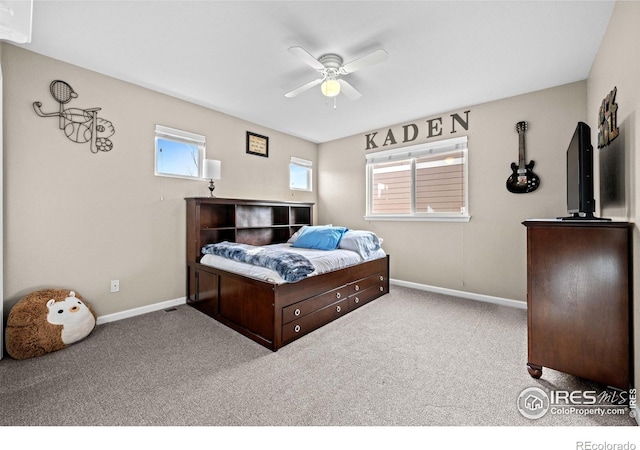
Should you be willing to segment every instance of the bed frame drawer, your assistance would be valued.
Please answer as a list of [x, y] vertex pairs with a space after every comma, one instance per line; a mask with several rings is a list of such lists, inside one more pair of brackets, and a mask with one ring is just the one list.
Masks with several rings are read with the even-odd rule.
[[386, 289], [385, 285], [380, 284], [380, 285], [370, 287], [370, 288], [362, 290], [355, 294], [352, 294], [348, 299], [349, 309], [352, 310], [357, 308], [373, 300], [386, 293]]
[[385, 275], [381, 272], [368, 277], [353, 282], [348, 285], [349, 289], [349, 295], [355, 294], [370, 288], [377, 285], [383, 285], [385, 281]]
[[346, 285], [333, 290], [301, 301], [282, 309], [283, 319], [283, 324], [285, 324], [305, 316], [334, 303], [342, 299], [346, 299], [348, 296], [348, 289]]
[[343, 299], [322, 308], [293, 321], [283, 325], [282, 336], [284, 342], [288, 342], [306, 334], [332, 321], [348, 312], [348, 298], [343, 297]]

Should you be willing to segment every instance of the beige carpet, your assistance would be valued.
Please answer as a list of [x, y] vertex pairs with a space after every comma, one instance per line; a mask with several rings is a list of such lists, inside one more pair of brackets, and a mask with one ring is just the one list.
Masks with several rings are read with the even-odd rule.
[[195, 426], [507, 426], [633, 426], [636, 422], [627, 415], [548, 414], [536, 421], [522, 417], [516, 406], [519, 394], [527, 387], [568, 390], [602, 390], [602, 386], [545, 368], [542, 380], [533, 380], [526, 371], [526, 311], [394, 286], [389, 294], [273, 353], [186, 305], [169, 312], [161, 311], [99, 326], [87, 339], [57, 353], [19, 362], [8, 357], [0, 361], [0, 425]]

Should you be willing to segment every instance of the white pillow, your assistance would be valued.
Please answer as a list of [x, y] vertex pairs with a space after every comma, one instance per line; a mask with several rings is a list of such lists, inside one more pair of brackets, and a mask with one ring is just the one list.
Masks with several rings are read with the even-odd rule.
[[381, 243], [382, 241], [374, 232], [362, 230], [349, 230], [344, 235], [339, 245], [339, 248], [354, 251], [360, 254], [361, 257], [366, 260], [370, 259], [372, 254], [381, 248]]

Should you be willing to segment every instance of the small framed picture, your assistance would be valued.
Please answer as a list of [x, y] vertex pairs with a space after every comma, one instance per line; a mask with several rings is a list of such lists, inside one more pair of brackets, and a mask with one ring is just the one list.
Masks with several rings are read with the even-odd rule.
[[251, 154], [268, 157], [268, 151], [269, 137], [261, 135], [247, 131], [246, 146], [246, 153]]

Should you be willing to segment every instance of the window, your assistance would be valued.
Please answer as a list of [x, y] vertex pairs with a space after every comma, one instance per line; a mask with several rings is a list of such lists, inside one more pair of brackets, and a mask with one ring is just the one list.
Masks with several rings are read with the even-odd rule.
[[312, 191], [312, 161], [307, 160], [291, 156], [290, 165], [289, 163], [290, 183], [290, 190]]
[[367, 220], [436, 220], [469, 221], [468, 200], [467, 137], [462, 137], [366, 154], [367, 186]]
[[171, 128], [159, 125], [156, 125], [155, 134], [155, 175], [199, 179], [202, 177], [202, 164], [205, 154], [205, 136]]

